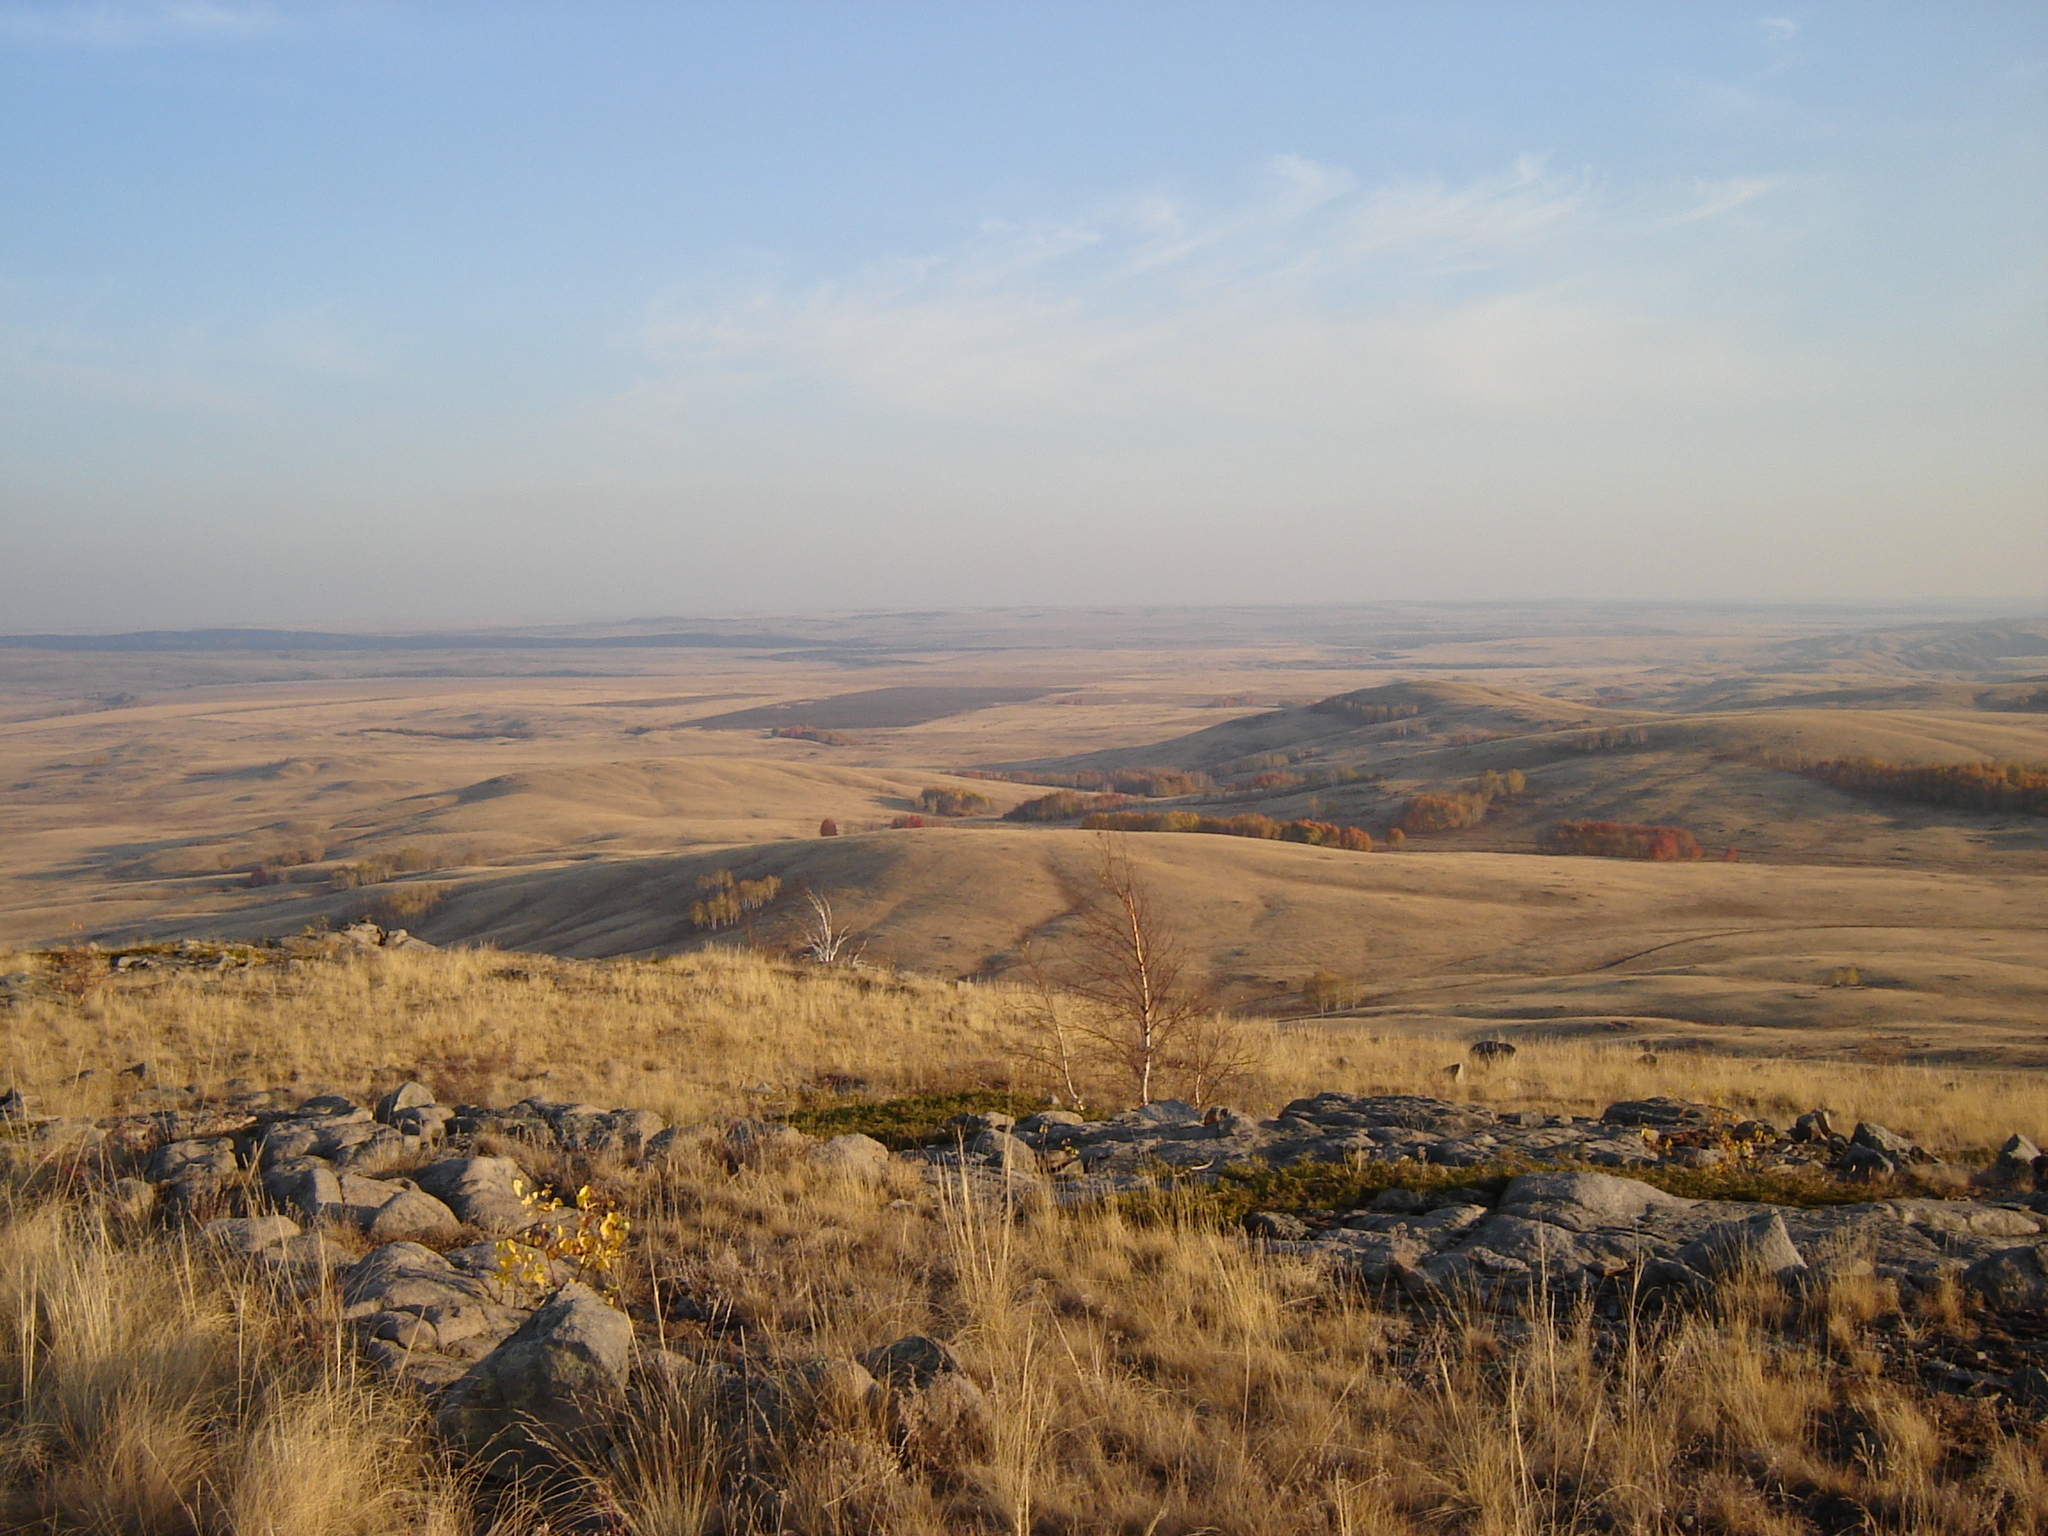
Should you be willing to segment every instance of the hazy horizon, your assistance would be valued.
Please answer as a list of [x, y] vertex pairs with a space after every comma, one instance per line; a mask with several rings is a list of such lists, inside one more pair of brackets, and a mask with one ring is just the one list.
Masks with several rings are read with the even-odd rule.
[[0, 3], [0, 193], [12, 216], [0, 230], [0, 632], [101, 632], [229, 626], [372, 630], [886, 609], [1650, 600], [2038, 611], [2048, 600], [2047, 15], [2033, 5], [945, 6], [247, 4]]

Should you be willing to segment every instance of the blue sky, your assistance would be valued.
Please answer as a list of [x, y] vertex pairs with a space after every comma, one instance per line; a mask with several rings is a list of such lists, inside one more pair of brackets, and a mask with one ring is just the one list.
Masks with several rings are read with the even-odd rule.
[[1142, 4], [34, 4], [0, 2], [0, 629], [248, 622], [415, 624], [827, 607], [1494, 598], [1970, 599], [2026, 606], [2048, 598], [2047, 11], [2025, 4]]

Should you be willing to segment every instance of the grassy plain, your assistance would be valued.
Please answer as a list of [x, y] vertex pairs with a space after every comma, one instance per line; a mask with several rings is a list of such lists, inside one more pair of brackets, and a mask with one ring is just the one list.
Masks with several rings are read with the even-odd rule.
[[[2048, 761], [2048, 716], [2035, 706], [2042, 625], [1908, 621], [1902, 616], [1553, 607], [1518, 611], [1410, 606], [1344, 610], [971, 614], [751, 620], [780, 643], [743, 647], [569, 649], [52, 652], [0, 649], [0, 943], [279, 934], [372, 911], [429, 939], [588, 956], [666, 954], [710, 943], [786, 941], [792, 897], [740, 935], [695, 932], [686, 917], [699, 881], [727, 868], [827, 890], [879, 960], [955, 978], [1015, 975], [1030, 943], [1057, 944], [1091, 856], [1077, 832], [978, 820], [912, 832], [887, 829], [957, 767], [1156, 763], [1216, 770], [1269, 751], [1364, 772], [1356, 782], [1232, 797], [1225, 810], [1354, 822], [1382, 833], [1406, 795], [1520, 767], [1529, 789], [1473, 827], [1370, 856], [1208, 837], [1142, 838], [1139, 853], [1221, 998], [1273, 1014], [1304, 1013], [1303, 984], [1324, 972], [1376, 1020], [1458, 1038], [1505, 1029], [1763, 1052], [2048, 1063], [2048, 822], [1856, 796], [1756, 761], [1762, 751], [1945, 762], [1987, 757]], [[1534, 854], [1550, 820], [1588, 818], [1682, 825], [1739, 862], [1679, 868]], [[1368, 686], [1414, 700], [1415, 716], [1372, 725], [1306, 708], [1315, 699]], [[763, 723], [814, 717], [840, 744], [774, 737]], [[978, 780], [1000, 812], [1037, 791]], [[1640, 732], [1618, 750], [1583, 750], [1606, 729]]]
[[[191, 1245], [188, 1229], [134, 1223], [100, 1200], [91, 1164], [25, 1148], [7, 1161], [0, 1217], [0, 1519], [8, 1530], [358, 1535], [611, 1530], [666, 1536], [751, 1532], [1563, 1533], [2039, 1532], [2048, 1503], [2048, 1432], [1961, 1398], [1929, 1396], [1876, 1346], [1967, 1327], [1952, 1298], [1903, 1308], [1887, 1289], [1848, 1276], [1798, 1302], [1742, 1290], [1711, 1311], [1617, 1330], [1572, 1307], [1416, 1316], [1254, 1251], [1203, 1215], [1038, 1208], [1013, 1221], [901, 1169], [879, 1185], [823, 1177], [799, 1161], [730, 1169], [707, 1154], [655, 1171], [510, 1147], [561, 1188], [591, 1181], [636, 1223], [621, 1301], [681, 1361], [647, 1386], [620, 1454], [544, 1505], [506, 1497], [441, 1455], [418, 1405], [357, 1366], [338, 1319]], [[1035, 998], [1007, 986], [822, 970], [717, 950], [644, 963], [415, 950], [229, 971], [122, 976], [85, 1001], [44, 998], [11, 1013], [7, 1064], [38, 1109], [105, 1113], [156, 1083], [216, 1092], [271, 1082], [364, 1095], [415, 1072], [445, 1099], [585, 1098], [703, 1119], [869, 1096], [1039, 1086], [1028, 1052]], [[2048, 1127], [2035, 1075], [1893, 1064], [1810, 1066], [1726, 1055], [1643, 1062], [1631, 1047], [1534, 1042], [1503, 1066], [1446, 1080], [1441, 1041], [1339, 1021], [1311, 1029], [1266, 1022], [1260, 1068], [1232, 1099], [1261, 1108], [1313, 1088], [1436, 1093], [1501, 1107], [1595, 1109], [1613, 1097], [1678, 1092], [1784, 1120], [1821, 1097], [1844, 1115], [1876, 1117], [1950, 1151]], [[904, 1446], [866, 1409], [801, 1390], [808, 1361], [844, 1357], [916, 1330], [946, 1337], [987, 1392], [971, 1432]]]
[[[0, 975], [26, 971], [0, 1018], [0, 1073], [40, 1114], [93, 1115], [273, 1086], [364, 1096], [416, 1076], [447, 1100], [581, 1099], [701, 1122], [919, 1093], [1044, 1092], [1040, 996], [1022, 983], [1029, 948], [1057, 953], [1094, 861], [1086, 833], [990, 822], [890, 831], [926, 784], [973, 784], [1006, 808], [1037, 790], [947, 775], [970, 765], [1223, 764], [1308, 748], [1371, 776], [1235, 807], [1381, 825], [1404, 794], [1522, 767], [1531, 793], [1471, 830], [1373, 855], [1201, 836], [1134, 837], [1131, 852], [1219, 997], [1241, 1005], [1257, 1064], [1225, 1097], [1258, 1112], [1319, 1089], [1421, 1093], [1549, 1113], [1668, 1093], [1783, 1122], [1818, 1103], [1959, 1154], [2048, 1127], [2048, 823], [1856, 797], [1758, 763], [1760, 749], [1951, 763], [1988, 755], [2048, 762], [2042, 627], [1914, 616], [1587, 609], [1459, 610], [1415, 606], [1349, 610], [874, 616], [734, 621], [774, 644], [565, 648], [99, 652], [0, 649], [0, 947]], [[1918, 1356], [1968, 1346], [1977, 1319], [1952, 1291], [1913, 1301], [1849, 1272], [1797, 1299], [1734, 1288], [1706, 1310], [1619, 1325], [1567, 1306], [1418, 1313], [1251, 1250], [1206, 1208], [1029, 1210], [1013, 1222], [900, 1168], [878, 1185], [824, 1178], [803, 1165], [548, 1159], [533, 1170], [565, 1189], [591, 1181], [636, 1224], [620, 1301], [675, 1359], [644, 1388], [620, 1452], [547, 1506], [492, 1492], [437, 1446], [419, 1403], [364, 1370], [336, 1316], [197, 1246], [188, 1227], [129, 1217], [97, 1160], [22, 1141], [0, 1172], [0, 1530], [288, 1536], [1014, 1532], [1132, 1536], [2007, 1533], [2048, 1531], [2048, 1431], [2033, 1417], [1922, 1384]], [[377, 902], [444, 949], [369, 951], [287, 965], [122, 972], [72, 996], [39, 987], [43, 944], [279, 934], [347, 920]], [[807, 1366], [922, 1329], [949, 1340], [987, 1395], [971, 1434], [907, 1443], [864, 1409], [800, 1389]], [[711, 935], [684, 920], [699, 879], [722, 869], [826, 890], [880, 965], [826, 971], [776, 958], [790, 913]], [[1564, 816], [1683, 824], [1740, 859], [1675, 867], [1534, 855], [1534, 829]], [[1387, 684], [1423, 690], [1416, 722], [1359, 730], [1304, 707], [1322, 696]], [[1487, 1069], [1464, 1054], [1475, 1035], [1512, 1037], [1519, 1053]], [[762, 721], [829, 727], [839, 744], [767, 736]], [[1571, 745], [1612, 726], [1647, 736], [1614, 753]], [[1127, 1090], [1099, 1073], [1082, 1087], [1103, 1108]]]

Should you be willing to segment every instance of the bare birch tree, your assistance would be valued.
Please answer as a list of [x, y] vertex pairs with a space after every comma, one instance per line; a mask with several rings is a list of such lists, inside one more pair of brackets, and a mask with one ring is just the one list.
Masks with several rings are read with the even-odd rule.
[[857, 936], [850, 927], [838, 923], [828, 898], [808, 886], [803, 892], [812, 914], [801, 921], [797, 954], [821, 964], [852, 963], [859, 959], [866, 944], [855, 944]]
[[1125, 841], [1105, 834], [1100, 841], [1096, 891], [1077, 916], [1072, 957], [1064, 978], [1066, 990], [1089, 1006], [1088, 1017], [1075, 1026], [1135, 1090], [1141, 1102], [1151, 1102], [1162, 1070], [1177, 1064], [1177, 1050], [1209, 1011], [1198, 989], [1189, 981], [1185, 952], [1135, 868]]

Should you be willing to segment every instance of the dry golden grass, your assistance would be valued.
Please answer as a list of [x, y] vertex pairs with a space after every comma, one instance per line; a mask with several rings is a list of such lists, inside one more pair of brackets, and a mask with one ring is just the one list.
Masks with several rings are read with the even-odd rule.
[[[980, 1087], [1051, 1087], [1032, 1057], [1034, 998], [1022, 990], [875, 971], [820, 970], [735, 951], [708, 951], [656, 961], [581, 962], [476, 951], [365, 951], [343, 961], [111, 978], [82, 1004], [53, 998], [15, 1007], [0, 1054], [0, 1083], [18, 1083], [42, 1113], [106, 1114], [142, 1083], [121, 1070], [145, 1062], [152, 1082], [214, 1093], [242, 1085], [360, 1093], [417, 1075], [448, 1101], [507, 1103], [529, 1094], [654, 1109], [678, 1121], [787, 1105], [804, 1095], [852, 1089], [870, 1095]], [[1245, 1022], [1261, 1065], [1221, 1097], [1259, 1112], [1317, 1090], [1428, 1094], [1513, 1109], [1595, 1113], [1614, 1100], [1662, 1094], [1704, 1100], [1780, 1122], [1817, 1105], [1898, 1128], [1939, 1149], [1984, 1147], [2015, 1131], [2048, 1140], [2048, 1072], [1848, 1061], [1819, 1063], [1682, 1051], [1647, 1060], [1636, 1046], [1531, 1042], [1498, 1067], [1470, 1063], [1456, 1082], [1444, 1070], [1465, 1057], [1461, 1043], [1338, 1019], [1291, 1024]], [[1099, 1074], [1085, 1086], [1094, 1105], [1118, 1108], [1129, 1088]]]
[[[731, 1170], [707, 1154], [655, 1169], [526, 1153], [533, 1172], [565, 1188], [589, 1180], [635, 1220], [622, 1297], [666, 1365], [648, 1369], [620, 1451], [550, 1503], [486, 1498], [440, 1460], [419, 1409], [359, 1375], [328, 1303], [299, 1304], [165, 1230], [124, 1225], [17, 1173], [0, 1222], [0, 1528], [83, 1533], [562, 1533], [601, 1529], [664, 1536], [1002, 1531], [1043, 1536], [1547, 1535], [1585, 1532], [1799, 1536], [1851, 1530], [2032, 1536], [2048, 1530], [2048, 1437], [1886, 1375], [1867, 1339], [1874, 1319], [1899, 1316], [1890, 1290], [1853, 1278], [1798, 1308], [1775, 1293], [1732, 1294], [1718, 1311], [1629, 1326], [1561, 1305], [1528, 1315], [1400, 1313], [1201, 1221], [1037, 1207], [1010, 1220], [901, 1166], [875, 1185], [823, 1176], [799, 1160]], [[787, 966], [736, 953], [593, 965], [488, 953], [397, 952], [192, 978], [111, 983], [84, 1004], [43, 1000], [10, 1013], [5, 1065], [46, 1108], [103, 1110], [129, 1061], [150, 1060], [160, 1081], [365, 1090], [416, 1069], [445, 1096], [502, 1101], [530, 1091], [716, 1118], [853, 1078], [875, 1093], [1016, 1082], [1031, 998], [999, 988]], [[1429, 1092], [1503, 1105], [1597, 1107], [1609, 1098], [1667, 1091], [1780, 1115], [1821, 1099], [1954, 1147], [2041, 1125], [2039, 1078], [1695, 1057], [1645, 1067], [1625, 1051], [1532, 1045], [1503, 1067], [1447, 1082], [1442, 1043], [1336, 1026], [1269, 1031], [1261, 1075], [1234, 1099], [1262, 1108], [1315, 1088]], [[917, 1331], [948, 1340], [983, 1389], [983, 1410], [955, 1431], [910, 1435], [809, 1368]], [[1907, 1327], [1968, 1326], [1938, 1309]]]
[[232, 1532], [264, 1536], [452, 1536], [464, 1527], [464, 1489], [436, 1460], [416, 1405], [373, 1388], [341, 1349], [338, 1328], [245, 1274], [221, 1268], [174, 1236], [120, 1232], [86, 1207], [9, 1202], [0, 1230], [0, 1528], [92, 1532]]

